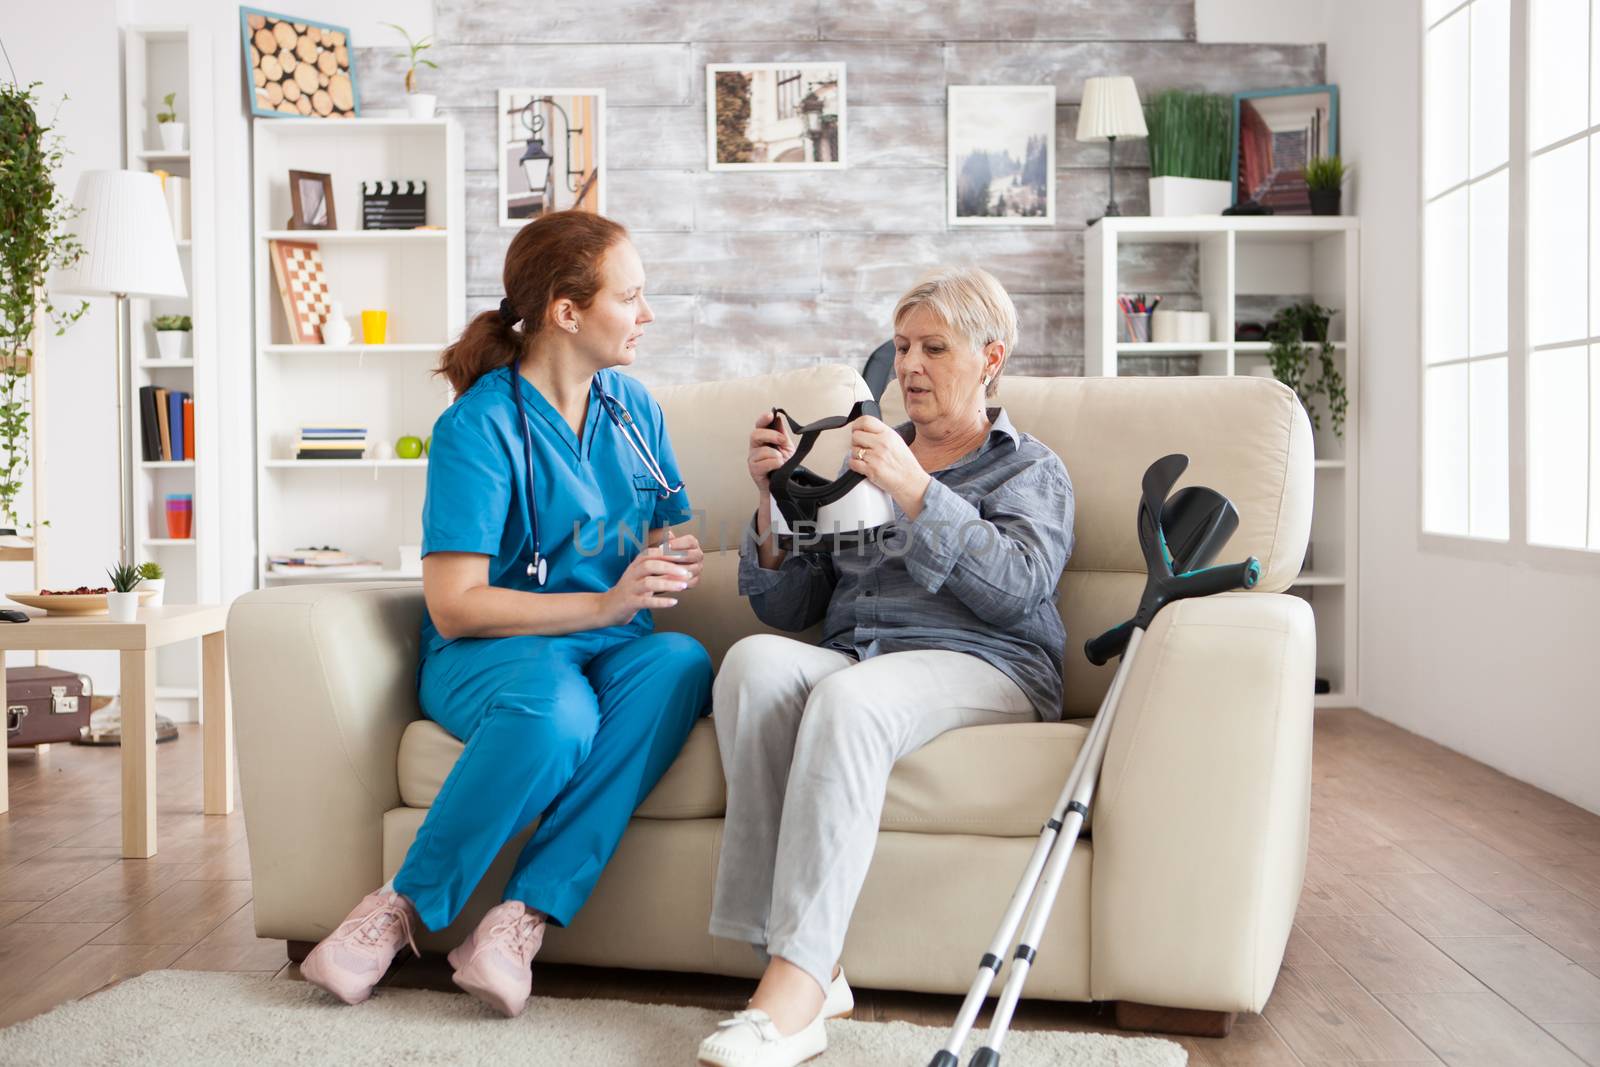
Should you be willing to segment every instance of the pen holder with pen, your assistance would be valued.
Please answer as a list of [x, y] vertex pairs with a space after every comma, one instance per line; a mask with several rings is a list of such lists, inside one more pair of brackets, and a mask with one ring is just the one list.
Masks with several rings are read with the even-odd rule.
[[1119, 342], [1146, 343], [1151, 341], [1151, 312], [1129, 312], [1123, 313], [1119, 320]]

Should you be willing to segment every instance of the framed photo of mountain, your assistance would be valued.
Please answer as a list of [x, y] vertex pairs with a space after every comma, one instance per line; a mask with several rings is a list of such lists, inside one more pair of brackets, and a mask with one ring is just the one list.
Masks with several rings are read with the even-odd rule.
[[1055, 221], [1055, 86], [948, 86], [947, 181], [948, 219], [949, 225], [1053, 225]]

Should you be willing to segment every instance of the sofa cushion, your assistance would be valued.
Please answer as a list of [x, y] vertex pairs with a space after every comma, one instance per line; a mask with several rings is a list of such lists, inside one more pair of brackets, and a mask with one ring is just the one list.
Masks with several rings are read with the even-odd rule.
[[[1083, 723], [1031, 723], [972, 727], [949, 732], [897, 763], [889, 784], [881, 825], [884, 830], [940, 834], [954, 833], [996, 837], [1025, 837], [1037, 834], [1053, 808], [1087, 731]], [[708, 718], [697, 723], [681, 753], [635, 814], [642, 819], [715, 818], [725, 812], [725, 787], [712, 720]], [[398, 780], [403, 801], [409, 807], [429, 808], [464, 746], [437, 724], [425, 719], [411, 723], [401, 740]]]

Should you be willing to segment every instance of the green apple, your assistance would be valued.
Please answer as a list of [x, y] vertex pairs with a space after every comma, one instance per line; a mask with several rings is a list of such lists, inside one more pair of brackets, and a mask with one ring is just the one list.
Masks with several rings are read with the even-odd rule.
[[417, 459], [423, 454], [423, 443], [421, 439], [411, 434], [398, 439], [395, 446], [396, 456], [405, 459]]
[[431, 434], [424, 440], [423, 447], [423, 451], [424, 455], [429, 455], [431, 452]]

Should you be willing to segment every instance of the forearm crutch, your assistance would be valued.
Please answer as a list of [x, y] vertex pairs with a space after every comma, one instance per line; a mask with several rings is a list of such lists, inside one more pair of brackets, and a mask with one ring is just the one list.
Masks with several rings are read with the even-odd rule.
[[1256, 585], [1261, 568], [1254, 556], [1240, 563], [1207, 568], [1237, 527], [1238, 516], [1230, 501], [1212, 489], [1190, 486], [1168, 497], [1173, 484], [1187, 467], [1187, 456], [1170, 455], [1152, 464], [1145, 474], [1138, 512], [1138, 533], [1147, 568], [1147, 581], [1135, 617], [1086, 643], [1086, 656], [1097, 666], [1120, 654], [1121, 660], [1050, 818], [1045, 825], [943, 1047], [930, 1062], [930, 1067], [954, 1067], [996, 975], [1025, 908], [1029, 913], [983, 1047], [974, 1054], [970, 1067], [997, 1067], [1000, 1050], [1088, 812], [1121, 694], [1144, 633], [1156, 614], [1166, 603]]

